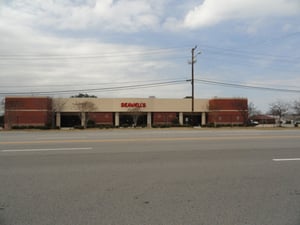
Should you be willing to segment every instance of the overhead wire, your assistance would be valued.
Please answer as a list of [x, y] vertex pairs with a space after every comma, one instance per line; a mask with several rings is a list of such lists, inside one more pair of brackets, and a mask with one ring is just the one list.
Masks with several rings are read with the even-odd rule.
[[[118, 64], [150, 60], [168, 60], [189, 59], [184, 51], [179, 50], [190, 50], [186, 47], [170, 47], [168, 48], [157, 48], [140, 50], [118, 52], [114, 51], [110, 52], [104, 52], [100, 54], [79, 54], [73, 55], [29, 54], [30, 55], [22, 54], [8, 55], [0, 54], [0, 65], [10, 64], [10, 62], [21, 64], [25, 63], [26, 65], [31, 64], [35, 65], [41, 62], [54, 63], [57, 67], [60, 63], [63, 67], [67, 62], [70, 63], [99, 64], [103, 64], [107, 65], [112, 64]], [[298, 63], [299, 59], [288, 56], [282, 56], [248, 51], [240, 49], [224, 48], [202, 44], [201, 45], [202, 51], [206, 53], [206, 58], [213, 58], [215, 62], [219, 58], [222, 62], [227, 61], [232, 63], [232, 57], [239, 61], [234, 61], [234, 65], [238, 64], [251, 65], [255, 64], [254, 60], [267, 60], [271, 62], [276, 62], [276, 67], [280, 69], [283, 64]], [[97, 60], [102, 58], [104, 60], [97, 61]], [[120, 59], [116, 59], [119, 57], [124, 57]], [[291, 71], [291, 68], [287, 68]], [[150, 59], [146, 57], [151, 57]], [[82, 60], [84, 61], [77, 61]]]
[[185, 80], [172, 80], [174, 81], [158, 82], [154, 83], [130, 85], [120, 86], [109, 87], [101, 88], [81, 89], [62, 90], [44, 91], [39, 91], [11, 92], [0, 92], [0, 95], [42, 95], [61, 94], [68, 93], [89, 92], [102, 92], [127, 90], [138, 89], [149, 88], [154, 87], [167, 86], [172, 85], [185, 83], [187, 81]]
[[[189, 58], [186, 56], [179, 56], [182, 52], [177, 51], [181, 49], [188, 49], [185, 47], [177, 47], [175, 48], [166, 48], [150, 49], [142, 51], [124, 52], [107, 52], [102, 54], [86, 55], [82, 54], [76, 55], [10, 55], [0, 54], [0, 63], [6, 60], [14, 60], [34, 63], [38, 63], [32, 60], [50, 60], [50, 62], [63, 63], [67, 60], [80, 59], [87, 59], [92, 60], [102, 58], [126, 57], [123, 61], [114, 59], [110, 61], [101, 61], [106, 64], [113, 63], [131, 62], [130, 57], [135, 57], [133, 61], [141, 60], [145, 60], [145, 58], [137, 58], [137, 56], [148, 56], [155, 57], [166, 56], [170, 57], [165, 59], [176, 59]], [[204, 50], [207, 51], [206, 57], [211, 57], [211, 55], [216, 55], [223, 60], [228, 60], [228, 57], [237, 57], [239, 61], [249, 62], [249, 60], [256, 59], [274, 60], [280, 63], [294, 63], [295, 58], [289, 59], [284, 56], [277, 56], [266, 54], [254, 53], [247, 51], [215, 47], [207, 45], [202, 45]], [[66, 90], [42, 92], [38, 91], [34, 92], [23, 92], [17, 93], [14, 94], [42, 94], [62, 93], [66, 93], [82, 91], [109, 91], [126, 90], [159, 86], [178, 84], [177, 82], [171, 81], [164, 82], [157, 82], [145, 84], [127, 85], [123, 86], [103, 88], [87, 89]], [[248, 85], [226, 82], [214, 81], [203, 79], [198, 79], [195, 81], [206, 84], [226, 86], [251, 89], [256, 89], [272, 91], [288, 92], [299, 93], [300, 91], [295, 89], [285, 89], [269, 87], [263, 87]], [[0, 94], [0, 95], [9, 94], [13, 94], [14, 93], [4, 92]], [[177, 57], [170, 55], [172, 53], [176, 53]], [[64, 62], [56, 61], [64, 58]], [[64, 86], [77, 86], [75, 85], [61, 85]], [[99, 60], [94, 63], [100, 64]], [[87, 61], [85, 61], [81, 63], [87, 63]]]
[[[64, 94], [68, 93], [89, 92], [107, 92], [118, 91], [138, 89], [151, 88], [155, 87], [168, 86], [173, 85], [184, 84], [191, 81], [190, 79], [188, 80], [172, 80], [163, 82], [159, 82], [139, 84], [132, 85], [116, 86], [98, 88], [80, 89], [61, 90], [45, 91], [35, 91], [13, 92], [0, 92], [0, 95], [43, 95]], [[289, 93], [300, 93], [300, 89], [289, 89], [272, 87], [262, 86], [249, 85], [238, 83], [232, 83], [212, 80], [202, 79], [195, 79], [195, 82], [210, 85], [214, 85], [228, 87], [247, 89], [252, 89], [266, 91], [284, 92]]]
[[205, 45], [201, 48], [211, 51], [208, 53], [212, 54], [216, 54], [220, 56], [222, 55], [222, 54], [227, 56], [230, 55], [234, 57], [239, 57], [244, 56], [251, 59], [262, 59], [260, 58], [268, 59], [284, 61], [289, 62], [298, 62], [299, 58], [300, 57], [291, 57], [290, 55], [288, 56], [276, 55], [263, 53], [255, 52], [244, 50], [238, 49], [240, 50], [229, 48], [223, 48], [212, 46]]
[[[87, 86], [97, 86], [106, 85], [104, 86], [111, 85], [134, 84], [138, 84], [140, 83], [145, 84], [155, 82], [155, 83], [160, 82], [164, 82], [177, 81], [174, 79], [175, 80], [165, 79], [153, 79], [149, 80], [141, 80], [123, 81], [105, 82], [98, 83], [100, 82], [90, 83], [64, 84], [59, 83], [53, 84], [49, 84], [45, 85], [39, 84], [38, 83], [38, 87], [68, 87]], [[23, 87], [29, 88], [33, 88], [37, 87], [37, 85], [0, 85], [0, 88], [25, 88]], [[182, 80], [180, 79], [178, 78], [178, 80]]]
[[248, 89], [252, 89], [268, 91], [284, 92], [293, 93], [300, 93], [300, 88], [298, 89], [287, 89], [271, 87], [267, 87], [250, 85], [233, 83], [224, 82], [208, 80], [200, 79], [195, 79], [196, 82], [204, 83], [205, 84], [222, 86], [229, 87], [239, 88]]
[[34, 59], [43, 60], [69, 59], [94, 59], [112, 57], [123, 57], [138, 56], [145, 55], [143, 56], [152, 55], [160, 55], [167, 54], [171, 53], [180, 49], [188, 49], [185, 47], [176, 47], [172, 48], [166, 48], [146, 49], [138, 51], [128, 51], [108, 52], [103, 52], [100, 54], [76, 54], [68, 55], [44, 54], [40, 53], [34, 54], [9, 54], [11, 55], [4, 54], [0, 54], [0, 60], [30, 60]]

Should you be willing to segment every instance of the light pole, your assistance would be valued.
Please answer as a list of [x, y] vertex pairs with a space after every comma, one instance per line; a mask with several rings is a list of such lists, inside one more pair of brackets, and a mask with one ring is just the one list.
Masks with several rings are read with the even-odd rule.
[[192, 113], [194, 113], [194, 96], [195, 98], [194, 93], [194, 64], [195, 64], [197, 60], [196, 61], [196, 56], [202, 52], [198, 52], [195, 56], [195, 51], [197, 48], [197, 46], [193, 47], [195, 48], [192, 48], [191, 52], [192, 54], [192, 58], [190, 63], [191, 65], [191, 73], [192, 77], [191, 81], [192, 87]]

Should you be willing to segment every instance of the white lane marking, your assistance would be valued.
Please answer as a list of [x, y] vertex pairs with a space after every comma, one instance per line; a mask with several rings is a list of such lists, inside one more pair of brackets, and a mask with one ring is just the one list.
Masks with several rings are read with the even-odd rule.
[[300, 158], [283, 158], [281, 159], [274, 159], [272, 160], [276, 162], [285, 161], [300, 161]]
[[51, 151], [68, 151], [85, 150], [91, 150], [94, 148], [90, 147], [85, 147], [83, 148], [57, 148], [41, 149], [13, 149], [1, 150], [1, 152], [34, 152]]

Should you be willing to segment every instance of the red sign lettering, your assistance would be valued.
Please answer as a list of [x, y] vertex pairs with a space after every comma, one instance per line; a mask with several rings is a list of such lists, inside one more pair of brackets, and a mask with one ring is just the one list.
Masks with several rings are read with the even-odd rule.
[[121, 107], [124, 108], [144, 108], [146, 107], [146, 103], [131, 103], [123, 102], [122, 104], [121, 102]]

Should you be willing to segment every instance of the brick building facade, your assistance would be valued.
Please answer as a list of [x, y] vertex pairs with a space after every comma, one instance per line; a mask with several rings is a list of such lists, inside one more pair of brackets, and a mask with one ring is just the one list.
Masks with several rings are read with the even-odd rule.
[[10, 97], [5, 99], [5, 113], [4, 118], [5, 128], [19, 127], [26, 126], [51, 126], [52, 104], [52, 99], [43, 97]]
[[245, 125], [248, 118], [248, 112], [247, 99], [237, 98], [195, 99], [194, 106], [194, 112], [191, 111], [192, 99], [168, 99], [146, 98], [108, 98], [104, 99], [96, 98], [59, 98], [37, 97], [7, 97], [5, 100], [5, 128], [9, 129], [14, 127], [31, 126], [65, 127], [84, 126], [90, 121], [97, 124], [116, 126], [141, 125], [150, 127], [156, 125], [170, 125], [175, 123], [180, 125], [189, 124], [194, 126], [217, 125]]
[[217, 99], [213, 99], [209, 100], [209, 107], [208, 122], [209, 124], [218, 125], [246, 125], [246, 123], [248, 119], [248, 103], [247, 99], [229, 99], [231, 98], [225, 99], [221, 99], [215, 98]]

